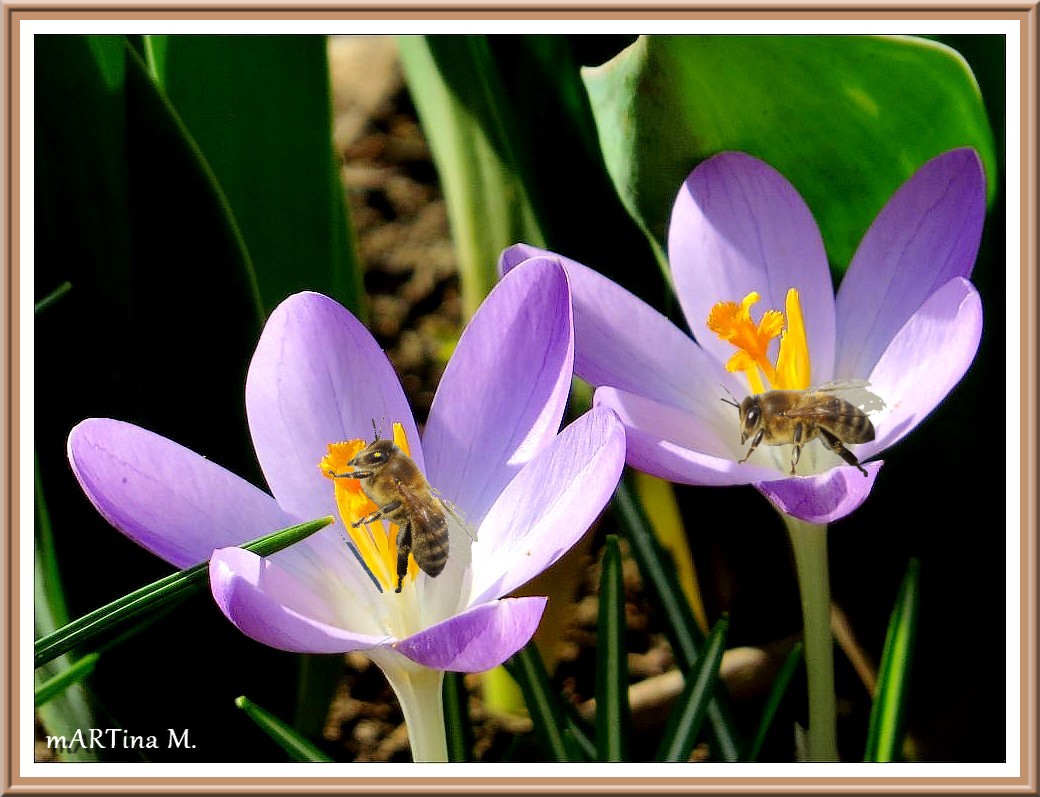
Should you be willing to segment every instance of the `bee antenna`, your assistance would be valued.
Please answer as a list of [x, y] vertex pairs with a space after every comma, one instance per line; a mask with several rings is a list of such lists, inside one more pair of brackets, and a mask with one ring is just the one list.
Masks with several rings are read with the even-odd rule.
[[372, 426], [374, 434], [374, 440], [377, 441], [380, 439], [379, 431], [376, 425], [374, 418], [373, 417], [372, 421]]
[[740, 408], [740, 404], [736, 400], [732, 393], [728, 389], [725, 385], [721, 385], [726, 392], [730, 397], [729, 399], [723, 398], [719, 399], [724, 403], [730, 404], [735, 407]]

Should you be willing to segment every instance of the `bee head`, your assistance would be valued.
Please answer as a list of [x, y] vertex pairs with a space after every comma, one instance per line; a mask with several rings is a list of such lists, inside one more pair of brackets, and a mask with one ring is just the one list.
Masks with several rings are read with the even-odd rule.
[[386, 465], [399, 450], [397, 446], [390, 440], [377, 438], [376, 440], [358, 453], [348, 464], [352, 467], [368, 471], [376, 471]]
[[749, 395], [739, 404], [739, 420], [741, 435], [741, 444], [744, 444], [748, 438], [755, 434], [762, 422], [762, 410], [759, 397], [754, 395]]

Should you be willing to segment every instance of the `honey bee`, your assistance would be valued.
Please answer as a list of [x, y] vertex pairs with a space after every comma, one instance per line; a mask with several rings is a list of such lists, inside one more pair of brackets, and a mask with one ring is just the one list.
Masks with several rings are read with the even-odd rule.
[[404, 576], [407, 572], [409, 552], [413, 555], [418, 566], [432, 578], [443, 572], [449, 553], [449, 530], [447, 514], [456, 514], [450, 504], [437, 496], [414, 461], [390, 440], [377, 438], [347, 463], [355, 470], [343, 473], [329, 472], [332, 477], [358, 479], [365, 495], [377, 505], [377, 511], [352, 523], [353, 528], [385, 518], [399, 526], [396, 593], [401, 593]]
[[884, 407], [884, 402], [877, 396], [863, 389], [867, 383], [861, 379], [830, 383], [805, 390], [773, 390], [749, 396], [738, 404], [735, 400], [721, 399], [738, 407], [742, 445], [751, 437], [751, 445], [741, 463], [746, 462], [758, 445], [793, 445], [790, 475], [795, 474], [802, 447], [817, 437], [826, 447], [867, 476], [867, 472], [856, 457], [845, 445], [866, 443], [875, 440], [875, 429], [866, 412], [851, 401], [835, 394], [839, 391], [857, 391], [856, 401], [869, 409]]

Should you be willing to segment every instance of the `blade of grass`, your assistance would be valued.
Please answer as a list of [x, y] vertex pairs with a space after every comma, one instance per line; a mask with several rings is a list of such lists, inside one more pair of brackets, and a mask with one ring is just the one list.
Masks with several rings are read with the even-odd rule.
[[889, 623], [878, 676], [878, 684], [870, 718], [864, 761], [869, 762], [891, 762], [897, 760], [904, 736], [909, 687], [920, 598], [919, 581], [920, 562], [913, 557], [908, 564]]
[[[178, 572], [143, 587], [75, 620], [36, 640], [34, 648], [34, 666], [39, 667], [73, 648], [119, 627], [146, 612], [153, 611], [163, 605], [201, 588], [208, 583], [208, 561]], [[281, 530], [239, 546], [260, 556], [266, 556], [302, 540], [334, 521], [333, 517], [329, 516]]]
[[707, 641], [706, 647], [694, 668], [685, 675], [685, 685], [669, 717], [657, 754], [657, 760], [663, 762], [684, 762], [688, 760], [696, 744], [697, 738], [713, 694], [725, 646], [725, 640], [729, 622], [728, 617], [724, 615], [716, 624]]
[[296, 732], [292, 727], [244, 696], [235, 699], [236, 706], [241, 709], [273, 740], [296, 762], [331, 763], [332, 759], [307, 739]]
[[804, 645], [799, 640], [789, 653], [775, 679], [767, 698], [755, 736], [742, 761], [756, 762], [766, 737], [787, 690], [802, 660]]
[[[630, 476], [626, 476], [618, 488], [612, 506], [630, 544], [632, 553], [637, 562], [648, 597], [664, 617], [667, 634], [679, 667], [684, 673], [688, 673], [698, 660], [700, 651], [704, 644], [704, 638], [685, 599], [670, 557], [654, 536], [651, 525], [636, 497], [630, 482]], [[736, 762], [742, 747], [732, 719], [723, 687], [719, 684], [714, 698], [708, 708], [708, 718], [719, 759], [728, 762]]]
[[604, 549], [600, 582], [596, 648], [597, 668], [595, 681], [597, 760], [605, 762], [619, 762], [627, 760], [631, 725], [631, 714], [628, 699], [628, 677], [625, 638], [626, 631], [624, 586], [621, 567], [621, 553], [617, 535], [607, 535]]
[[34, 315], [37, 315], [48, 308], [59, 300], [71, 290], [72, 286], [69, 281], [64, 281], [50, 293], [34, 304]]
[[507, 669], [517, 682], [523, 692], [534, 727], [535, 733], [546, 753], [556, 762], [568, 762], [572, 761], [571, 748], [564, 736], [564, 713], [551, 686], [545, 666], [535, 645], [532, 641], [506, 662]]
[[100, 656], [96, 653], [90, 653], [76, 661], [69, 667], [41, 684], [34, 690], [34, 707], [39, 708], [64, 691], [70, 686], [82, 680], [92, 673]]
[[462, 763], [471, 761], [474, 741], [468, 710], [468, 694], [461, 673], [445, 672], [443, 700], [448, 750], [448, 761]]

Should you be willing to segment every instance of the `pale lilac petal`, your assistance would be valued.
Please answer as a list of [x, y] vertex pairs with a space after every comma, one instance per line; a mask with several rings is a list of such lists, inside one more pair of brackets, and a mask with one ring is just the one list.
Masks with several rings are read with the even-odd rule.
[[930, 295], [954, 277], [969, 277], [976, 259], [985, 215], [985, 178], [979, 156], [970, 148], [950, 151], [927, 162], [889, 200], [864, 237], [841, 284], [836, 302], [838, 315], [838, 348], [836, 376], [843, 378], [862, 377], [871, 371], [895, 334]]
[[[364, 649], [394, 641], [380, 632], [370, 604], [356, 601], [342, 608], [333, 605], [328, 595], [321, 592], [322, 585], [296, 578], [280, 568], [275, 562], [238, 548], [227, 548], [215, 552], [210, 562], [210, 580], [213, 597], [225, 616], [244, 633], [257, 641], [280, 650], [309, 653], [338, 653]], [[336, 612], [348, 609], [356, 619], [359, 630], [347, 630], [338, 622]]]
[[333, 487], [317, 468], [329, 443], [358, 438], [369, 440], [373, 437], [373, 420], [385, 436], [390, 436], [392, 423], [401, 422], [411, 445], [412, 456], [422, 468], [422, 454], [414, 421], [394, 369], [367, 329], [342, 306], [319, 293], [302, 293], [289, 297], [274, 310], [262, 333], [249, 370], [246, 387], [246, 402], [249, 424], [258, 459], [271, 490], [282, 507], [305, 518], [336, 514]]
[[180, 569], [207, 560], [214, 549], [245, 542], [311, 518], [295, 517], [283, 511], [271, 496], [218, 465], [180, 445], [145, 429], [117, 420], [93, 418], [81, 422], [70, 433], [67, 446], [71, 467], [86, 495], [106, 520], [134, 541]]
[[[678, 483], [712, 486], [738, 485], [776, 477], [776, 468], [736, 463], [743, 455], [739, 445], [739, 427], [737, 421], [737, 409], [718, 401], [718, 416], [709, 418], [688, 413], [659, 403], [647, 398], [611, 388], [599, 388], [595, 395], [595, 405], [612, 408], [626, 427], [627, 464], [641, 471]], [[727, 438], [720, 437], [721, 429], [731, 432]]]
[[597, 272], [572, 260], [528, 245], [518, 244], [506, 250], [500, 258], [500, 270], [506, 273], [529, 258], [546, 256], [557, 259], [566, 269], [574, 305], [575, 374], [595, 386], [610, 385], [631, 392], [654, 397], [658, 401], [695, 412], [703, 411], [714, 402], [714, 392], [721, 380], [736, 385], [729, 375], [701, 350], [691, 338], [649, 305]]
[[422, 438], [429, 480], [443, 496], [460, 508], [473, 526], [478, 526], [501, 489], [514, 477], [521, 467], [558, 432], [570, 388], [573, 364], [573, 339], [569, 290], [563, 269], [556, 263], [545, 260], [530, 263], [506, 276], [490, 293], [467, 326], [441, 379]]
[[[697, 166], [681, 187], [673, 209], [669, 229], [669, 259], [678, 298], [695, 338], [720, 362], [725, 362], [735, 350], [707, 329], [706, 322], [713, 304], [724, 301], [740, 302], [749, 292], [759, 292], [761, 300], [753, 309], [753, 319], [767, 309], [784, 310], [787, 291], [794, 286], [799, 292], [813, 368], [812, 381], [821, 382], [832, 378], [835, 326], [833, 288], [821, 235], [805, 201], [779, 172], [756, 158], [736, 151], [715, 155]], [[774, 340], [770, 359], [774, 361], [777, 344]]]
[[481, 672], [501, 664], [526, 644], [536, 631], [547, 601], [546, 597], [527, 597], [523, 598], [509, 598], [480, 605], [437, 624], [401, 641], [394, 646], [396, 650], [419, 664], [436, 669], [460, 672]]
[[604, 408], [594, 408], [564, 429], [552, 444], [537, 454], [505, 489], [486, 516], [473, 547], [473, 580], [470, 605], [476, 605], [505, 595], [522, 585], [553, 563], [577, 542], [605, 507], [618, 483], [623, 468], [625, 447], [623, 428], [613, 412]]
[[817, 475], [802, 477], [798, 476], [754, 484], [756, 488], [783, 513], [814, 524], [828, 524], [846, 516], [860, 506], [870, 493], [882, 461], [863, 464], [868, 475], [864, 476], [858, 469], [850, 466], [836, 467]]
[[921, 422], [956, 385], [970, 366], [979, 346], [982, 330], [982, 308], [978, 293], [967, 280], [958, 277], [951, 280], [927, 300], [896, 335], [870, 374], [871, 390], [887, 402], [887, 407], [875, 422], [876, 440], [858, 448], [857, 452], [867, 458], [895, 443]]

